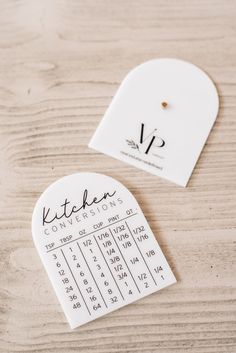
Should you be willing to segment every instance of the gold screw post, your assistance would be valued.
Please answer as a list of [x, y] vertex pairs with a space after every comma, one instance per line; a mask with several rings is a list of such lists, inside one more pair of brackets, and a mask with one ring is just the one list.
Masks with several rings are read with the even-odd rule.
[[167, 102], [163, 102], [161, 103], [162, 107], [163, 108], [165, 108], [163, 109], [167, 108], [168, 104]]

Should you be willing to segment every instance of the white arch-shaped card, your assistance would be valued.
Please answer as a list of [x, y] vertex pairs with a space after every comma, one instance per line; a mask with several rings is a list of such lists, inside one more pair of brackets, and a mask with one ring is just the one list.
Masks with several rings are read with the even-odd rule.
[[182, 186], [186, 186], [203, 147], [217, 116], [219, 105], [219, 99], [216, 88], [209, 76], [195, 65], [181, 60], [167, 58], [151, 60], [140, 65], [130, 71], [121, 84], [94, 135], [89, 143], [89, 147], [128, 163], [134, 166], [166, 179]]
[[175, 278], [137, 202], [133, 196], [122, 184], [110, 177], [101, 174], [91, 173], [79, 173], [62, 178], [48, 187], [38, 200], [33, 213], [32, 222], [32, 231], [34, 242], [55, 291], [64, 311], [71, 328], [74, 328], [154, 292], [175, 282]]

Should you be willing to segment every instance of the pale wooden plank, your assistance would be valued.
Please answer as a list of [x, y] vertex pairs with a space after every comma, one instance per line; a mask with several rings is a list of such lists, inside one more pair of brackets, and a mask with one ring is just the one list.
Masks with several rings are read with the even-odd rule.
[[[1, 237], [0, 260], [1, 267], [0, 310], [0, 352], [61, 353], [81, 352], [86, 353], [134, 352], [141, 353], [236, 353], [236, 313], [235, 248], [236, 170], [235, 161], [236, 125], [235, 121], [236, 107], [236, 36], [235, 29], [236, 1], [209, 0], [205, 1], [115, 1], [39, 1], [1, 1], [0, 64], [0, 165], [1, 215], [0, 219]], [[178, 279], [178, 284], [75, 330], [70, 330], [33, 246], [30, 227], [31, 215], [36, 199], [50, 183], [60, 177], [78, 171], [94, 171], [111, 175], [125, 184], [138, 199], [151, 226]], [[184, 189], [91, 150], [87, 147], [88, 141], [104, 113], [121, 81], [130, 69], [148, 59], [169, 56], [189, 60], [206, 70], [216, 83], [221, 99], [220, 113], [191, 179], [188, 188]]]

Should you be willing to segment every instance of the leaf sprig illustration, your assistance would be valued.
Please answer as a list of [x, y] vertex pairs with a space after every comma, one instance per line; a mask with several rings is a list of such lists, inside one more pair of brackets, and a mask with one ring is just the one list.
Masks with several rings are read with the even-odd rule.
[[132, 140], [130, 140], [126, 139], [127, 144], [133, 149], [137, 149], [139, 152], [139, 148], [138, 144], [137, 144]]

